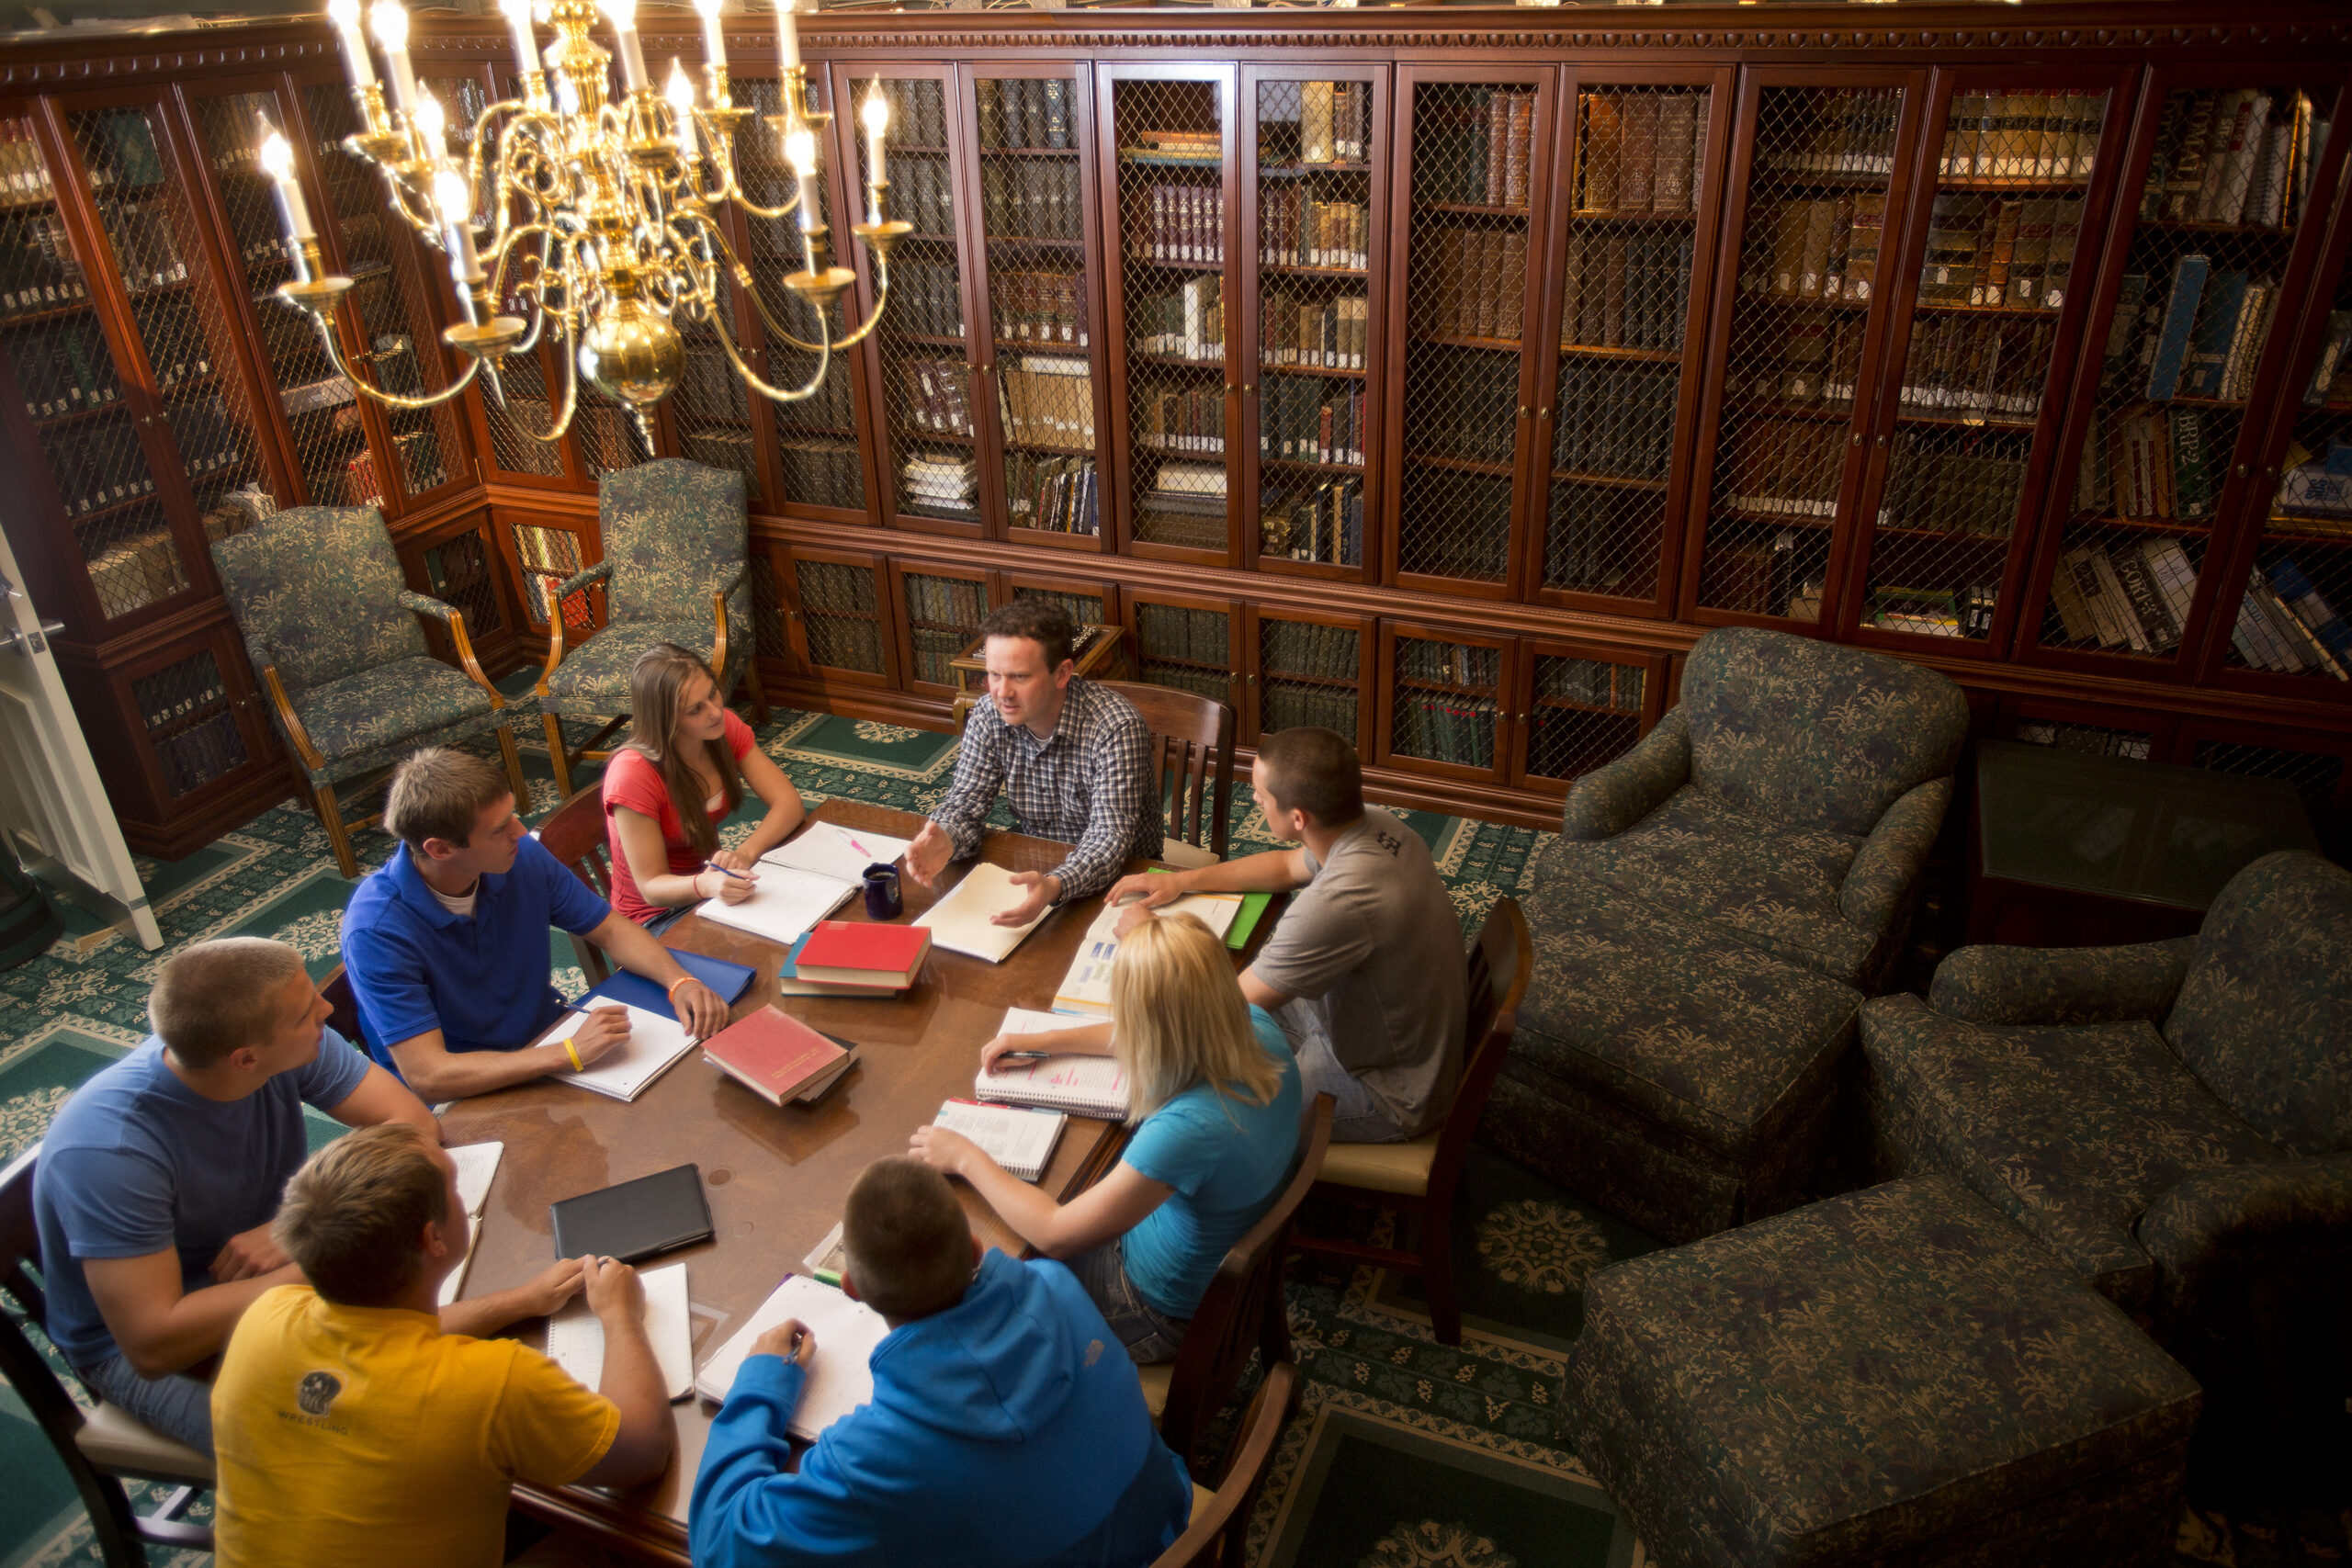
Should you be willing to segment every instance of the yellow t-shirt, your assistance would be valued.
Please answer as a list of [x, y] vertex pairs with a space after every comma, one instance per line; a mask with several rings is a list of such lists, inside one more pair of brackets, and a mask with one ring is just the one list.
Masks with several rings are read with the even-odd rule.
[[514, 1341], [446, 1335], [426, 1313], [334, 1305], [304, 1285], [270, 1290], [244, 1313], [223, 1355], [211, 1393], [218, 1469], [216, 1551], [222, 1568], [335, 1568], [494, 1567], [500, 1562], [511, 1481], [560, 1484], [576, 1480], [601, 1461], [618, 1433], [619, 1411], [610, 1400], [577, 1383], [544, 1355]]

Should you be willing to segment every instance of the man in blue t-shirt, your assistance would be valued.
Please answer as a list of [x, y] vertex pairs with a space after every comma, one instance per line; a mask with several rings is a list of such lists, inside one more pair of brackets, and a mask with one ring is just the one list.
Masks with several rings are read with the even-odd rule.
[[164, 963], [148, 1006], [154, 1034], [83, 1085], [59, 1111], [39, 1150], [34, 1195], [51, 1341], [89, 1386], [161, 1432], [209, 1452], [209, 1389], [184, 1371], [220, 1351], [243, 1309], [271, 1287], [302, 1279], [268, 1234], [283, 1184], [306, 1156], [305, 1102], [352, 1126], [406, 1120], [437, 1139], [437, 1125], [415, 1096], [324, 1025], [329, 1010], [292, 947], [253, 937], [195, 943]]
[[343, 953], [369, 1052], [430, 1102], [478, 1095], [562, 1070], [577, 1070], [627, 1041], [627, 1010], [616, 1006], [594, 1009], [568, 1038], [537, 1043], [565, 1010], [550, 981], [549, 928], [559, 927], [600, 947], [615, 964], [665, 987], [679, 1019], [696, 1039], [725, 1027], [728, 1006], [642, 928], [620, 916], [525, 831], [502, 770], [469, 753], [431, 747], [401, 762], [388, 789], [383, 822], [401, 844], [356, 891], [343, 919]]

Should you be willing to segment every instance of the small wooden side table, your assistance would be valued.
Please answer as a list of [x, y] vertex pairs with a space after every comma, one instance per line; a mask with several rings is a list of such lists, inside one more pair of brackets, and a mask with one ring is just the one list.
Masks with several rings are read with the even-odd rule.
[[2222, 886], [2245, 865], [2274, 850], [2319, 848], [2299, 795], [2280, 781], [2002, 741], [1984, 741], [1978, 746], [1977, 809], [1971, 822], [1969, 942], [2067, 947], [2136, 942], [2194, 933]]
[[[1092, 679], [1123, 679], [1126, 666], [1123, 629], [1114, 626], [1091, 624], [1079, 627], [1075, 673]], [[969, 710], [985, 695], [983, 638], [978, 638], [948, 663], [954, 673], [957, 690], [951, 705], [951, 722], [959, 735]]]

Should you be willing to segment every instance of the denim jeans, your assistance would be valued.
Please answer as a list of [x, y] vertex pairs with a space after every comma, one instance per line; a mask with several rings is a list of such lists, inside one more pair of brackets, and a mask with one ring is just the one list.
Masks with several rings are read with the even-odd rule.
[[149, 1427], [209, 1455], [214, 1450], [209, 1384], [178, 1372], [155, 1379], [144, 1378], [119, 1353], [79, 1371], [83, 1380], [107, 1402], [115, 1404]]
[[1125, 1269], [1121, 1239], [1110, 1242], [1069, 1260], [1068, 1264], [1136, 1365], [1172, 1361], [1189, 1320], [1170, 1318], [1146, 1302]]
[[1337, 1060], [1332, 1045], [1327, 1012], [1321, 998], [1295, 998], [1273, 1014], [1292, 1045], [1299, 1068], [1303, 1100], [1310, 1105], [1317, 1093], [1330, 1093], [1336, 1100], [1331, 1141], [1350, 1143], [1388, 1143], [1403, 1141], [1405, 1136], [1370, 1090]]

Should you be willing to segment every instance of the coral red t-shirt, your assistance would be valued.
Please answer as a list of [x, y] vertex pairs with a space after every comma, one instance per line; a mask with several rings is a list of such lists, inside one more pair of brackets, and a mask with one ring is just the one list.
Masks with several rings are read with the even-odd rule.
[[[702, 858], [692, 849], [670, 793], [656, 766], [634, 748], [623, 747], [613, 751], [602, 782], [602, 799], [607, 820], [608, 849], [612, 864], [612, 906], [627, 918], [640, 924], [665, 911], [646, 902], [639, 895], [611, 816], [616, 807], [626, 807], [657, 821], [668, 856], [667, 870], [673, 874], [691, 874], [701, 866]], [[723, 711], [725, 742], [738, 763], [756, 744], [752, 728], [731, 711]], [[714, 825], [722, 818], [723, 805], [710, 814]]]

